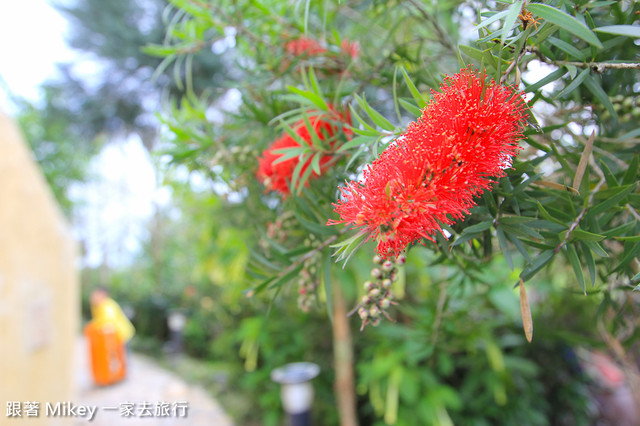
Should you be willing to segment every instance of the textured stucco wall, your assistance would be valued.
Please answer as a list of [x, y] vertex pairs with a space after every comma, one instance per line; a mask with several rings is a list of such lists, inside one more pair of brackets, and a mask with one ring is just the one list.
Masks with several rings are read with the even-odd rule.
[[[45, 404], [73, 400], [73, 386], [74, 344], [78, 333], [79, 315], [79, 288], [75, 254], [75, 245], [69, 228], [47, 184], [18, 128], [8, 117], [0, 113], [0, 418], [0, 424], [72, 425], [72, 418], [46, 417]], [[7, 417], [7, 402], [37, 401], [40, 406], [39, 418], [27, 417], [23, 411], [22, 418]]]

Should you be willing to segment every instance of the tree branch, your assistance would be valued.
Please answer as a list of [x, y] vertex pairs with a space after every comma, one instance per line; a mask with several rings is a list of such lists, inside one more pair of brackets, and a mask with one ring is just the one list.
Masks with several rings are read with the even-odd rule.
[[534, 47], [528, 47], [527, 51], [534, 53], [540, 60], [546, 63], [559, 66], [569, 65], [581, 68], [590, 68], [593, 72], [601, 73], [608, 69], [623, 69], [640, 70], [640, 62], [589, 62], [567, 61], [557, 61], [546, 57], [537, 47], [533, 46]]

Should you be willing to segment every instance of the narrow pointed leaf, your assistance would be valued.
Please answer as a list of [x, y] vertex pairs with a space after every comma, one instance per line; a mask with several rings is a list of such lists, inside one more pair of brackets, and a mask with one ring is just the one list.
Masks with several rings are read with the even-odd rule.
[[594, 28], [594, 31], [599, 32], [610, 34], [630, 37], [635, 38], [640, 38], [640, 26], [632, 25], [614, 25], [612, 26], [605, 26]]
[[411, 93], [418, 108], [421, 109], [426, 106], [426, 102], [423, 96], [419, 91], [413, 82], [404, 68], [401, 68], [405, 82]]
[[584, 80], [584, 84], [605, 107], [612, 117], [617, 120], [618, 116], [606, 92], [602, 89], [601, 85], [592, 75], [588, 75]]
[[518, 0], [511, 5], [506, 16], [501, 37], [501, 43], [505, 44], [506, 40], [518, 17], [521, 11], [523, 3], [523, 0]]
[[584, 244], [581, 244], [581, 250], [583, 254], [583, 257], [588, 269], [591, 281], [592, 287], [595, 283], [596, 275], [596, 271], [595, 262], [593, 256], [589, 247]]
[[572, 16], [552, 6], [539, 3], [529, 3], [527, 6], [527, 10], [540, 17], [562, 28], [589, 43], [599, 48], [603, 48], [602, 44], [595, 34], [583, 23]]
[[573, 269], [576, 276], [577, 280], [586, 296], [586, 288], [582, 268], [576, 251], [573, 245], [567, 245], [567, 253], [568, 259]]
[[524, 281], [526, 281], [532, 277], [550, 261], [553, 257], [555, 253], [553, 249], [543, 251], [539, 256], [535, 258], [533, 262], [529, 265], [521, 272], [520, 277]]
[[570, 94], [577, 88], [582, 84], [589, 74], [590, 70], [586, 68], [567, 86], [559, 93], [553, 96], [553, 98], [561, 98], [566, 96]]

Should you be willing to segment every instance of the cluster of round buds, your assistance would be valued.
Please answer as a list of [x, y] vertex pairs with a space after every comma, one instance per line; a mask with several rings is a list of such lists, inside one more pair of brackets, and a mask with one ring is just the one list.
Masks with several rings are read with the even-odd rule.
[[314, 305], [316, 293], [318, 286], [318, 262], [320, 258], [319, 254], [316, 254], [312, 256], [304, 261], [303, 268], [300, 273], [300, 277], [298, 281], [298, 306], [301, 311], [305, 312], [309, 312]]
[[[286, 211], [273, 222], [268, 223], [266, 234], [269, 239], [282, 244], [287, 238], [288, 233], [296, 227], [296, 220], [294, 215], [291, 211]], [[269, 242], [263, 238], [259, 242], [260, 247], [265, 251], [269, 251]]]
[[[611, 98], [612, 105], [614, 110], [619, 116], [621, 121], [630, 121], [640, 119], [640, 102], [637, 98], [631, 97], [626, 97], [622, 95], [617, 95]], [[605, 109], [602, 113], [603, 118], [609, 118], [610, 115], [609, 111]]]
[[225, 164], [232, 162], [235, 164], [245, 164], [250, 161], [254, 161], [256, 157], [253, 146], [247, 145], [243, 146], [234, 146], [228, 149], [219, 149], [211, 160], [212, 165]]
[[362, 298], [361, 303], [354, 309], [358, 314], [362, 322], [361, 330], [368, 324], [378, 326], [383, 316], [392, 321], [387, 313], [387, 309], [393, 304], [397, 304], [393, 301], [394, 297], [391, 289], [393, 282], [397, 281], [398, 270], [398, 266], [404, 265], [406, 258], [402, 253], [401, 255], [384, 260], [379, 256], [374, 256], [373, 261], [376, 265], [371, 271], [371, 279], [364, 283], [365, 294]]

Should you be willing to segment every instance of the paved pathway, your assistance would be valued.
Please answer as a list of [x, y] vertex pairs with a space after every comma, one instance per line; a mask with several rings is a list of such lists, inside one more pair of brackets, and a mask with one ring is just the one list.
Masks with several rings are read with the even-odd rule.
[[[201, 388], [189, 385], [176, 375], [160, 367], [149, 358], [135, 353], [129, 353], [127, 378], [121, 382], [107, 387], [99, 387], [94, 384], [91, 376], [86, 341], [82, 338], [77, 341], [76, 356], [76, 384], [77, 396], [73, 402], [74, 406], [88, 405], [97, 407], [94, 417], [91, 421], [87, 419], [77, 419], [74, 426], [194, 426], [233, 426], [232, 422], [219, 405]], [[177, 415], [170, 411], [172, 415], [167, 417], [158, 417], [155, 409], [161, 409], [163, 403], [168, 403], [171, 409], [175, 408], [174, 404], [178, 404]], [[132, 406], [134, 416], [124, 417], [120, 411], [127, 406]], [[178, 407], [182, 404], [188, 407], [186, 416], [181, 416], [183, 410]], [[143, 414], [152, 415], [142, 418]]]

